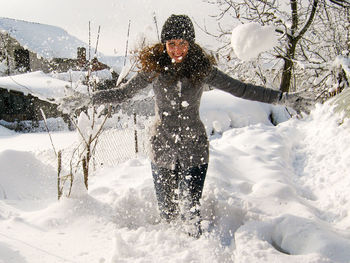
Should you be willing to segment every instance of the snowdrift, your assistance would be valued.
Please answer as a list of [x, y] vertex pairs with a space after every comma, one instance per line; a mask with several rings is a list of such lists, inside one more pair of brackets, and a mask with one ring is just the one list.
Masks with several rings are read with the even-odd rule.
[[[204, 235], [198, 239], [193, 239], [183, 232], [181, 224], [163, 224], [159, 219], [149, 160], [142, 157], [130, 160], [114, 167], [105, 167], [94, 172], [89, 179], [89, 191], [85, 191], [81, 178], [77, 177], [73, 196], [56, 202], [56, 173], [53, 167], [45, 164], [48, 157], [42, 154], [35, 146], [35, 141], [42, 144], [47, 134], [8, 134], [7, 130], [0, 138], [0, 188], [0, 259], [5, 262], [144, 262], [238, 262], [345, 263], [350, 261], [350, 215], [349, 178], [350, 156], [348, 133], [350, 123], [347, 118], [339, 122], [341, 115], [333, 112], [333, 107], [327, 104], [317, 105], [310, 115], [300, 119], [293, 118], [275, 126], [268, 120], [274, 110], [276, 116], [284, 116], [283, 108], [236, 99], [216, 91], [204, 95], [201, 107], [201, 115], [205, 120], [208, 132], [213, 135], [210, 140], [210, 162], [203, 195], [202, 208]], [[73, 141], [77, 134], [66, 132], [61, 135], [64, 142]], [[14, 142], [25, 142], [25, 135], [31, 141], [21, 147]], [[51, 148], [48, 140], [46, 148]]]
[[0, 136], [7, 136], [14, 135], [15, 133], [15, 132], [4, 127], [0, 125]]
[[10, 150], [0, 152], [0, 165], [1, 169], [0, 174], [0, 199], [21, 200], [21, 199], [30, 200], [52, 198], [56, 196], [57, 188], [54, 187], [54, 182], [57, 174], [52, 166], [46, 165], [37, 159], [36, 158], [33, 153], [27, 152], [22, 152]]

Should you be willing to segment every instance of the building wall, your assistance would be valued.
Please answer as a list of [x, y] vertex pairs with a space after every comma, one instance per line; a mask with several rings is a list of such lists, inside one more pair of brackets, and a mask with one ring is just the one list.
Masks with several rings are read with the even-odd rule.
[[[16, 50], [22, 50], [26, 51], [27, 49], [20, 45], [18, 41], [10, 36], [6, 33], [0, 32], [0, 44], [1, 60], [5, 60], [8, 66], [10, 75], [16, 73], [21, 72], [21, 69], [18, 68], [18, 63], [16, 63]], [[34, 71], [41, 70], [45, 72], [49, 72], [49, 62], [43, 58], [37, 56], [37, 54], [29, 50], [28, 49], [29, 55], [29, 63], [30, 71]]]
[[[86, 51], [81, 48], [78, 51], [78, 55], [81, 55], [77, 59], [55, 58], [48, 60], [41, 57], [31, 51], [20, 45], [18, 41], [10, 36], [6, 33], [0, 31], [0, 61], [5, 61], [8, 71], [1, 74], [5, 75], [10, 75], [32, 71], [41, 71], [48, 73], [53, 71], [62, 72], [66, 72], [71, 69], [78, 70], [85, 69], [90, 66], [92, 70], [99, 70], [107, 68], [107, 66], [101, 63], [96, 59], [90, 65], [86, 59]], [[46, 117], [63, 117], [66, 121], [68, 117], [57, 110], [57, 105], [39, 99], [31, 95], [24, 95], [23, 93], [15, 91], [9, 91], [1, 87], [0, 88], [0, 120], [11, 122], [29, 120], [35, 121], [43, 119], [41, 113], [40, 109], [44, 110]], [[114, 86], [114, 82], [106, 83], [106, 89], [109, 84]], [[19, 68], [19, 65], [24, 65], [24, 68]]]
[[57, 105], [46, 101], [41, 100], [29, 94], [25, 96], [23, 93], [15, 91], [9, 91], [0, 87], [0, 119], [9, 122], [21, 121], [28, 120], [37, 121], [43, 119], [40, 108], [44, 111], [46, 118], [55, 117], [63, 117], [65, 120], [67, 116], [66, 116], [61, 112], [57, 110]]
[[[78, 48], [77, 53], [77, 59], [61, 58], [53, 58], [48, 60], [39, 56], [35, 53], [31, 51], [20, 45], [18, 41], [10, 36], [6, 33], [0, 32], [0, 61], [5, 60], [8, 66], [9, 70], [8, 75], [16, 74], [18, 73], [30, 71], [43, 71], [44, 73], [48, 73], [53, 71], [62, 72], [66, 72], [69, 70], [77, 70], [86, 69], [89, 64], [86, 60], [86, 52], [84, 48]], [[18, 50], [23, 51], [22, 53], [29, 52], [29, 70], [25, 68], [21, 70], [18, 67], [18, 60], [16, 63], [16, 51], [18, 54]], [[109, 68], [108, 66], [100, 62], [96, 59], [90, 62], [93, 71], [98, 70]]]

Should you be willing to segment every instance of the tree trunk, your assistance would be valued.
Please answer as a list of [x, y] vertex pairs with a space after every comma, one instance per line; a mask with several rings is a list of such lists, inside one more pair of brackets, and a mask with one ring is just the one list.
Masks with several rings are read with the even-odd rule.
[[349, 33], [350, 29], [350, 8], [347, 8], [346, 11], [347, 20], [348, 24], [347, 29], [348, 29], [347, 34], [347, 50], [350, 51], [350, 31]]
[[284, 64], [281, 81], [280, 86], [280, 91], [285, 92], [289, 92], [290, 90], [292, 76], [292, 72], [294, 64], [293, 60], [294, 60], [295, 57], [296, 41], [290, 40], [289, 45], [289, 49], [287, 50], [287, 54], [285, 58], [284, 56]]
[[313, 0], [311, 11], [306, 23], [301, 30], [297, 33], [299, 25], [298, 2], [297, 0], [290, 0], [292, 15], [292, 22], [291, 31], [288, 37], [288, 46], [286, 56], [282, 59], [284, 59], [284, 65], [280, 87], [280, 91], [285, 92], [289, 92], [290, 90], [292, 76], [292, 72], [294, 64], [293, 61], [295, 58], [295, 52], [298, 41], [302, 38], [305, 33], [310, 27], [316, 13], [317, 8], [319, 0]]

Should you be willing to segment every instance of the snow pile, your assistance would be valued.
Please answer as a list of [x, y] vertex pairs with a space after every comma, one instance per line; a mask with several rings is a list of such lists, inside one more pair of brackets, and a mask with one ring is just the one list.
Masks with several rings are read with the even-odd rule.
[[[302, 143], [297, 145], [296, 151], [297, 157], [294, 164], [298, 176], [296, 182], [301, 184], [305, 190], [306, 195], [310, 202], [316, 210], [313, 218], [316, 217], [316, 223], [310, 219], [286, 217], [285, 222], [281, 223], [280, 230], [284, 229], [285, 237], [282, 242], [289, 246], [292, 252], [302, 254], [316, 252], [331, 259], [334, 262], [348, 262], [350, 258], [349, 248], [350, 246], [349, 232], [350, 220], [348, 213], [350, 206], [350, 199], [347, 194], [350, 186], [349, 178], [344, 175], [349, 173], [350, 161], [349, 162], [350, 151], [345, 141], [348, 136], [350, 125], [349, 119], [342, 120], [342, 114], [335, 114], [332, 107], [328, 103], [323, 106], [317, 105], [316, 108], [305, 122], [298, 122], [296, 126], [303, 136]], [[301, 234], [305, 239], [305, 241], [296, 243], [295, 241]]]
[[[54, 169], [43, 164], [46, 156], [40, 155], [35, 142], [42, 144], [47, 134], [19, 134], [0, 137], [1, 192], [0, 199], [0, 241], [1, 259], [5, 262], [139, 262], [238, 262], [345, 263], [350, 261], [350, 217], [348, 213], [350, 206], [348, 191], [350, 187], [349, 172], [350, 148], [347, 140], [350, 122], [344, 119], [339, 127], [341, 116], [333, 113], [333, 108], [328, 105], [318, 105], [311, 115], [303, 119], [292, 118], [276, 126], [268, 122], [269, 105], [241, 100], [231, 100], [231, 96], [216, 91], [204, 96], [201, 106], [201, 115], [208, 120], [215, 134], [210, 141], [210, 162], [203, 195], [202, 208], [204, 235], [198, 239], [191, 238], [181, 229], [181, 225], [160, 224], [149, 160], [140, 157], [113, 167], [107, 167], [96, 171], [89, 177], [89, 191], [80, 192], [72, 198], [63, 198], [60, 202], [56, 201], [56, 174]], [[76, 139], [76, 133], [68, 132], [53, 134], [55, 144], [69, 144]], [[274, 110], [283, 114], [283, 107], [274, 106]], [[218, 100], [221, 105], [213, 113]], [[51, 147], [48, 139], [45, 147]], [[233, 110], [238, 111], [231, 116]]]
[[246, 100], [232, 96], [228, 96], [225, 92], [218, 90], [212, 90], [203, 93], [200, 106], [200, 115], [201, 119], [205, 125], [207, 134], [210, 135], [218, 133], [219, 134], [231, 128], [236, 128], [245, 127], [245, 126], [259, 123], [263, 123], [267, 125], [271, 125], [271, 118], [277, 123], [283, 122], [289, 119], [291, 117], [283, 105], [275, 105]]
[[[57, 162], [47, 133], [23, 134], [11, 132], [0, 126], [0, 261], [7, 262], [142, 262], [236, 262], [346, 263], [350, 261], [350, 215], [349, 178], [350, 148], [348, 137], [350, 122], [340, 114], [335, 113], [332, 104], [319, 105], [304, 119], [290, 118], [284, 107], [239, 99], [221, 91], [213, 90], [203, 94], [200, 109], [200, 114], [210, 138], [210, 162], [202, 199], [203, 235], [198, 239], [194, 239], [185, 234], [180, 223], [170, 224], [160, 223], [149, 160], [140, 156], [115, 166], [96, 169], [91, 167], [88, 192], [84, 187], [81, 174], [77, 173], [71, 198], [64, 197], [57, 202]], [[34, 88], [44, 96], [60, 96], [59, 92], [64, 92], [63, 80], [53, 79], [39, 72], [14, 77], [19, 83], [27, 79], [25, 85]], [[77, 141], [77, 134], [73, 132], [52, 132], [52, 138], [57, 149], [67, 149]], [[84, 133], [90, 134], [96, 132], [84, 124], [90, 123], [91, 111], [89, 115], [81, 115], [79, 126]], [[46, 80], [57, 87], [56, 94], [42, 85]], [[270, 119], [274, 119], [278, 126], [271, 125]], [[68, 75], [60, 75], [65, 80]]]
[[248, 61], [257, 57], [261, 53], [273, 49], [278, 43], [278, 39], [274, 27], [270, 26], [262, 26], [256, 23], [249, 23], [247, 24], [243, 24], [238, 26], [233, 29], [231, 37], [231, 45], [234, 51], [238, 58], [244, 61]]
[[53, 183], [56, 177], [56, 173], [53, 167], [47, 165], [36, 159], [33, 153], [25, 152], [21, 152], [10, 150], [7, 150], [0, 152], [0, 165], [1, 169], [0, 176], [0, 199], [6, 199], [15, 200], [22, 199], [26, 200], [37, 199], [42, 199], [55, 196], [56, 189]]
[[1, 125], [0, 126], [0, 136], [9, 136], [14, 134], [14, 131], [10, 130], [6, 128]]
[[[53, 151], [49, 154], [54, 154], [51, 142], [47, 132], [39, 133], [19, 133], [11, 131], [9, 133], [7, 130], [5, 134], [0, 134], [0, 138], [1, 142], [0, 147], [0, 152], [7, 150], [13, 150], [27, 152], [32, 152], [36, 153], [44, 151]], [[72, 132], [58, 132], [52, 133], [52, 138], [55, 145], [59, 149], [64, 149], [75, 143], [76, 143], [76, 136], [72, 136]]]

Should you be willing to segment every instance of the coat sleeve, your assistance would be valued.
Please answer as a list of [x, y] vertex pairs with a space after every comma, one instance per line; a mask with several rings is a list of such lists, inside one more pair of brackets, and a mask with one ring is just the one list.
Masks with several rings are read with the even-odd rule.
[[237, 97], [250, 100], [268, 103], [278, 103], [282, 96], [282, 92], [275, 90], [258, 86], [251, 84], [247, 84], [235, 79], [224, 73], [215, 67], [214, 66], [212, 70], [208, 75], [205, 82], [211, 86], [229, 93]]
[[116, 104], [121, 103], [133, 97], [136, 93], [142, 89], [147, 87], [151, 83], [150, 78], [151, 80], [150, 74], [141, 72], [134, 75], [128, 82], [118, 87], [111, 89], [94, 92], [92, 95], [93, 104], [102, 104], [109, 103]]

